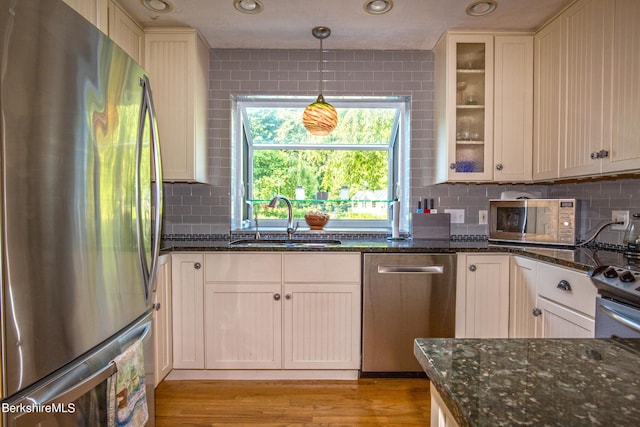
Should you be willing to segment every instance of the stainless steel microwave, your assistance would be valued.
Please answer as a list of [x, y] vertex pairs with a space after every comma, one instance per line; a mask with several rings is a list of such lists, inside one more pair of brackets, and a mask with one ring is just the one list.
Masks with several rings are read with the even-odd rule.
[[531, 199], [503, 200], [489, 200], [489, 241], [528, 243], [555, 245], [575, 245], [575, 228], [577, 204], [575, 199]]

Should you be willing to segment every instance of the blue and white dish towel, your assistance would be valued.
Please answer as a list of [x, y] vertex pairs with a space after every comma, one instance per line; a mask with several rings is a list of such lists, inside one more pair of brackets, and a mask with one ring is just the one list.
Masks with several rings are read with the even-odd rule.
[[108, 427], [143, 427], [149, 419], [145, 386], [145, 373], [142, 341], [138, 340], [113, 360], [117, 368], [117, 372], [108, 379], [107, 387], [108, 393]]

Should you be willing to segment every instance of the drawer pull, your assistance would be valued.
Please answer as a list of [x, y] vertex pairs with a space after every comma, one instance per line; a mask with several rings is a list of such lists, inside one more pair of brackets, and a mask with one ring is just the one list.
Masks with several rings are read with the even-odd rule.
[[534, 308], [532, 311], [533, 316], [537, 317], [541, 315], [542, 313], [541, 309], [537, 308]]
[[197, 262], [195, 264], [194, 262], [194, 267], [197, 271], [198, 270], [201, 268], [201, 263]]
[[562, 290], [565, 291], [570, 291], [572, 290], [571, 286], [569, 282], [565, 280], [562, 280], [558, 283], [557, 288]]
[[274, 300], [279, 301], [281, 299], [281, 295], [278, 293], [277, 293], [273, 295]]
[[469, 271], [474, 272], [478, 269], [477, 268], [476, 265], [473, 264], [469, 266]]

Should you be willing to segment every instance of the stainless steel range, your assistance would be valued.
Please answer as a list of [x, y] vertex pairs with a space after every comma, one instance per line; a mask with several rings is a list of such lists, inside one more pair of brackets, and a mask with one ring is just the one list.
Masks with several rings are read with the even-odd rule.
[[617, 337], [624, 338], [640, 338], [640, 268], [632, 266], [600, 266], [590, 271], [589, 276], [598, 290], [599, 295], [596, 304], [595, 338], [601, 338]]

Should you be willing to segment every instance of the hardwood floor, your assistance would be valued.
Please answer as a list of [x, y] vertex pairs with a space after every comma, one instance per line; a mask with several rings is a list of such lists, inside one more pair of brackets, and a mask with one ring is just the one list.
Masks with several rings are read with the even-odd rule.
[[187, 427], [256, 425], [265, 426], [370, 426], [383, 425], [388, 426], [429, 425], [430, 407], [429, 381], [425, 378], [389, 379], [368, 378], [355, 381], [163, 381], [156, 390], [156, 427]]

